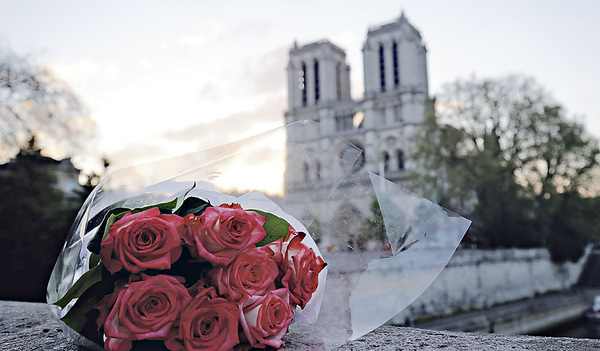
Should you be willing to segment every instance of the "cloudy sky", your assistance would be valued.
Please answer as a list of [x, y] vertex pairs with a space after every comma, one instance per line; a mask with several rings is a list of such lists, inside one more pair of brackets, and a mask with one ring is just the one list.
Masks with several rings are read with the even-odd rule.
[[600, 105], [597, 86], [600, 75], [599, 22], [600, 2], [580, 0], [570, 1], [475, 1], [453, 0], [362, 1], [356, 0], [334, 1], [227, 1], [207, 0], [185, 1], [131, 0], [126, 1], [0, 0], [0, 44], [23, 56], [29, 56], [33, 62], [47, 66], [60, 78], [66, 81], [86, 104], [98, 126], [99, 140], [90, 151], [94, 154], [107, 156], [116, 168], [220, 145], [283, 125], [287, 101], [285, 69], [288, 51], [296, 39], [300, 45], [326, 38], [345, 49], [350, 63], [353, 96], [360, 99], [363, 79], [361, 49], [368, 28], [395, 20], [403, 10], [411, 23], [419, 30], [428, 49], [430, 92], [434, 95], [444, 83], [474, 74], [483, 77], [520, 73], [534, 77], [573, 115], [585, 122], [590, 133], [600, 137]]

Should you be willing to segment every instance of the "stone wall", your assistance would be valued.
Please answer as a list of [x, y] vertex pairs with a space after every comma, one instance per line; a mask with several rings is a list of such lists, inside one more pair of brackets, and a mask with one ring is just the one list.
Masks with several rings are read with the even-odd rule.
[[425, 292], [405, 310], [396, 316], [390, 323], [399, 324], [405, 323], [406, 317], [413, 319], [434, 316], [440, 316], [452, 314], [457, 312], [481, 309], [495, 305], [527, 298], [554, 291], [567, 289], [576, 283], [589, 251], [576, 263], [555, 264], [551, 262], [549, 252], [544, 249], [506, 249], [489, 251], [483, 250], [461, 250], [457, 251], [441, 274]]
[[[483, 351], [508, 350], [533, 350], [556, 351], [573, 350], [584, 351], [600, 349], [600, 340], [586, 339], [538, 337], [475, 333], [464, 333], [441, 331], [431, 331], [412, 328], [403, 328], [384, 326], [356, 340], [345, 344], [335, 350], [364, 351], [368, 350], [387, 351], [412, 350], [442, 350], [446, 351], [469, 350]], [[0, 351], [19, 350], [68, 351], [77, 351], [82, 349], [70, 343], [46, 304], [38, 303], [29, 303], [6, 301], [0, 301]], [[285, 344], [281, 350], [290, 351], [302, 351], [307, 350], [326, 351], [325, 347], [319, 345], [317, 340], [295, 339], [292, 335], [284, 337]]]

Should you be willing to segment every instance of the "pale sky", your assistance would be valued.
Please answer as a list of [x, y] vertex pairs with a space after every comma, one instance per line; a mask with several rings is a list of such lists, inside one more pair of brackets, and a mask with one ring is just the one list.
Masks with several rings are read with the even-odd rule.
[[361, 98], [363, 79], [361, 50], [368, 28], [393, 21], [404, 11], [409, 21], [420, 31], [428, 52], [430, 95], [439, 92], [442, 84], [474, 74], [480, 77], [498, 77], [515, 72], [536, 78], [570, 114], [584, 121], [590, 133], [600, 138], [600, 104], [596, 87], [600, 76], [600, 1], [477, 1], [451, 0], [371, 1], [228, 1], [206, 0], [186, 1], [128, 0], [86, 1], [0, 0], [0, 45], [6, 46], [19, 55], [31, 57], [33, 62], [47, 66], [60, 78], [66, 81], [86, 105], [97, 124], [100, 138], [89, 152], [107, 156], [116, 168], [191, 152], [230, 142], [284, 125], [283, 113], [287, 108], [286, 74], [287, 54], [296, 39], [300, 45], [326, 38], [345, 49], [351, 69], [351, 81], [354, 98]]

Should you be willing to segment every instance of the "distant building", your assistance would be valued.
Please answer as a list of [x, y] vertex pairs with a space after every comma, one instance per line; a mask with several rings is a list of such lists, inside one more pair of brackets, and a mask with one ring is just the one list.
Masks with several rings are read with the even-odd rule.
[[82, 186], [79, 183], [79, 170], [75, 168], [69, 159], [65, 159], [58, 161], [48, 157], [42, 156], [39, 151], [23, 151], [9, 162], [0, 166], [0, 179], [11, 172], [11, 168], [15, 163], [25, 159], [34, 163], [38, 167], [46, 171], [56, 179], [55, 188], [61, 191], [66, 201], [79, 201], [81, 197]]
[[[369, 29], [363, 48], [364, 72], [364, 97], [359, 100], [352, 100], [350, 92], [350, 68], [346, 61], [345, 51], [327, 40], [320, 41], [300, 46], [295, 43], [289, 53], [288, 75], [289, 109], [285, 114], [286, 123], [307, 119], [318, 122], [321, 128], [300, 135], [288, 134], [288, 141], [293, 141], [304, 147], [330, 150], [341, 159], [345, 158], [344, 144], [331, 145], [330, 137], [334, 134], [341, 136], [364, 151], [350, 173], [355, 173], [363, 169], [382, 175], [395, 182], [402, 183], [406, 176], [406, 170], [416, 166], [411, 158], [413, 135], [417, 126], [424, 121], [428, 92], [427, 51], [418, 30], [412, 26], [403, 14], [393, 22]], [[335, 160], [322, 159], [318, 156], [310, 159], [298, 159], [298, 153], [288, 149], [286, 164], [285, 189], [287, 201], [299, 204], [306, 203], [307, 190], [317, 183], [327, 183], [339, 176], [340, 168]], [[352, 184], [356, 199], [353, 203], [340, 203], [333, 199], [319, 204], [311, 203], [304, 206], [305, 217], [318, 217], [318, 225], [335, 236], [356, 231], [363, 218], [368, 216], [371, 199], [361, 196], [360, 185]], [[325, 206], [336, 213], [334, 217], [347, 219], [341, 227], [338, 221], [334, 227], [327, 218], [321, 218], [319, 206]], [[348, 238], [349, 246], [356, 238]]]

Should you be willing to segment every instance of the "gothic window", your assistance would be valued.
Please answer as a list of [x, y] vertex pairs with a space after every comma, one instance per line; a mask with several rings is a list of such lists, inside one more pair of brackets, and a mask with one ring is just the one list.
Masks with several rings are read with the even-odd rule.
[[317, 162], [316, 165], [315, 170], [316, 175], [316, 179], [319, 180], [321, 179], [321, 166], [320, 162]]
[[300, 85], [301, 92], [302, 106], [307, 106], [307, 86], [306, 75], [307, 71], [306, 68], [306, 64], [302, 61], [301, 69], [299, 73], [299, 77]]
[[384, 170], [385, 172], [389, 171], [389, 165], [390, 157], [388, 153], [386, 152], [383, 153], [383, 158]]
[[396, 44], [395, 40], [393, 43], [393, 47], [392, 51], [393, 55], [393, 63], [394, 81], [394, 85], [395, 87], [399, 87], [400, 83], [399, 70], [398, 47], [397, 42]]
[[379, 44], [379, 65], [380, 81], [380, 85], [381, 91], [385, 91], [386, 88], [385, 83], [385, 68], [384, 49], [383, 44]]
[[381, 126], [385, 125], [386, 123], [386, 107], [384, 106], [381, 107], [376, 109], [377, 123]]
[[352, 130], [354, 127], [354, 119], [352, 114], [344, 114], [342, 115], [336, 115], [335, 119], [336, 121], [336, 129], [337, 131], [341, 131]]
[[394, 121], [397, 122], [401, 122], [403, 121], [401, 113], [401, 105], [394, 105], [393, 107]]
[[320, 94], [319, 75], [319, 64], [317, 60], [315, 60], [314, 63], [314, 69], [315, 95], [315, 103], [317, 103], [320, 99]]
[[342, 74], [341, 65], [339, 62], [336, 66], [336, 85], [337, 99], [340, 100], [342, 96], [341, 87], [341, 76]]
[[404, 170], [404, 154], [402, 150], [398, 150], [397, 153], [398, 169], [400, 170]]
[[309, 181], [309, 167], [307, 163], [305, 161], [304, 163], [303, 169], [304, 175], [304, 181]]

